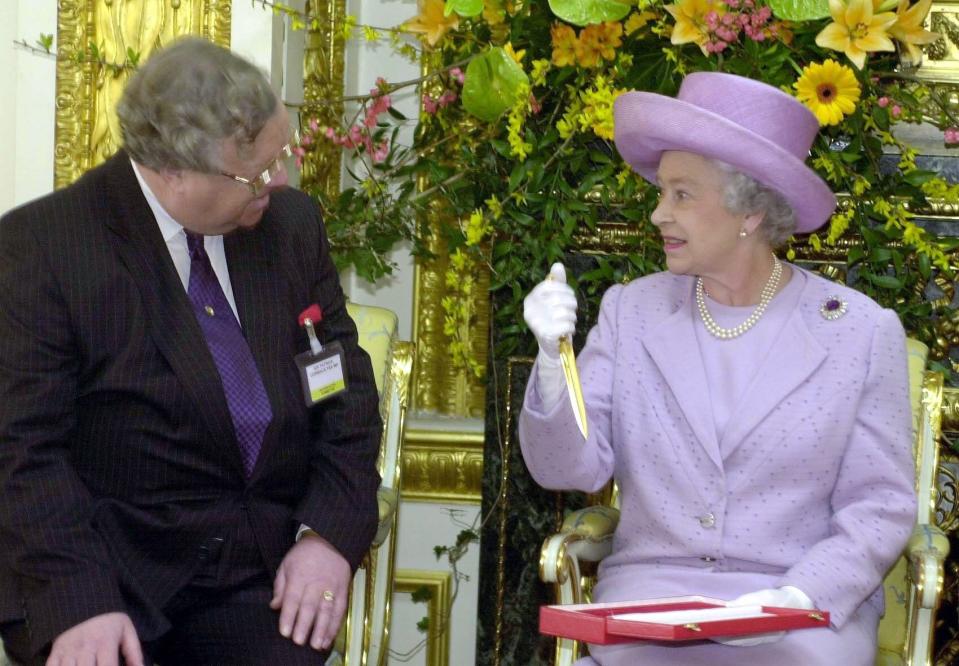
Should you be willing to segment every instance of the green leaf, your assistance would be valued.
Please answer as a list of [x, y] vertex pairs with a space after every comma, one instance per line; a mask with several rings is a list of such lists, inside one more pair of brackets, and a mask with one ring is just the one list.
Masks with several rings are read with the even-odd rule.
[[528, 77], [518, 63], [501, 47], [495, 47], [470, 62], [467, 68], [462, 94], [463, 105], [469, 113], [487, 122], [493, 122], [504, 112], [515, 104], [524, 88], [528, 86]]
[[864, 272], [862, 274], [865, 279], [876, 286], [885, 289], [898, 290], [904, 287], [902, 280], [893, 276], [883, 275], [877, 275]]
[[53, 34], [41, 33], [36, 43], [43, 49], [49, 54], [53, 45], [54, 39]]
[[484, 0], [446, 0], [444, 11], [444, 15], [447, 16], [454, 12], [463, 17], [470, 17], [480, 15], [484, 8]]
[[421, 603], [430, 601], [433, 596], [432, 591], [426, 585], [422, 585], [410, 592], [411, 596], [411, 600], [415, 603]]
[[610, 21], [617, 21], [628, 15], [632, 5], [615, 0], [549, 0], [549, 7], [557, 17], [574, 25], [583, 26]]
[[770, 0], [769, 5], [776, 17], [781, 19], [799, 22], [820, 19], [830, 16], [828, 0]]
[[138, 67], [139, 62], [140, 58], [140, 52], [136, 51], [130, 47], [128, 47], [126, 53], [127, 60], [132, 67], [134, 68]]
[[419, 631], [426, 634], [429, 630], [429, 617], [424, 617], [417, 622], [416, 626]]
[[932, 178], [937, 176], [937, 173], [933, 171], [916, 169], [907, 172], [903, 174], [903, 180], [912, 185], [917, 187], [928, 181]]

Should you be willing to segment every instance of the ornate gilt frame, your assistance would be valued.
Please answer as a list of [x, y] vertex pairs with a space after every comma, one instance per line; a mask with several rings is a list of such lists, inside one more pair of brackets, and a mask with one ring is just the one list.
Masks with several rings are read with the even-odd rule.
[[[342, 27], [346, 11], [345, 0], [306, 0], [306, 14], [317, 19], [315, 27], [310, 26], [307, 31], [304, 59], [304, 104], [301, 111], [301, 124], [315, 118], [320, 125], [339, 126], [343, 110], [342, 98], [344, 89], [345, 45], [342, 33]], [[339, 194], [342, 168], [342, 150], [330, 142], [317, 142], [304, 160], [300, 177], [302, 184], [321, 187], [331, 198]]]
[[78, 61], [71, 56], [87, 53], [87, 46], [94, 43], [107, 63], [121, 64], [126, 61], [128, 49], [140, 54], [141, 60], [157, 47], [181, 35], [200, 34], [219, 44], [230, 45], [231, 0], [89, 0], [59, 0], [57, 38], [54, 186], [58, 188], [71, 183], [85, 171], [98, 164], [115, 151], [120, 143], [114, 107], [127, 77], [127, 71], [117, 74], [87, 58]]
[[398, 569], [395, 573], [394, 593], [411, 593], [424, 587], [430, 592], [427, 613], [429, 628], [426, 650], [426, 666], [445, 666], [449, 665], [450, 643], [450, 632], [446, 630], [437, 630], [451, 617], [452, 601], [452, 578], [449, 572], [407, 569]]

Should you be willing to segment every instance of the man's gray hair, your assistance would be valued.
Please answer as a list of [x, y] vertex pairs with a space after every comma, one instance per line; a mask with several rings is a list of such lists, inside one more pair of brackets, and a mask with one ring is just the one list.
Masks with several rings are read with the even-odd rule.
[[152, 169], [185, 169], [214, 174], [222, 169], [220, 140], [235, 138], [241, 153], [252, 145], [256, 137], [276, 111], [278, 100], [263, 72], [249, 62], [202, 38], [188, 37], [176, 41], [152, 55], [133, 75], [125, 88], [117, 109], [124, 148], [133, 160]]
[[725, 181], [723, 195], [725, 208], [731, 213], [737, 215], [764, 213], [764, 218], [758, 229], [773, 249], [780, 247], [795, 233], [797, 222], [793, 209], [782, 194], [739, 171], [735, 167], [716, 159], [709, 160], [725, 174]]

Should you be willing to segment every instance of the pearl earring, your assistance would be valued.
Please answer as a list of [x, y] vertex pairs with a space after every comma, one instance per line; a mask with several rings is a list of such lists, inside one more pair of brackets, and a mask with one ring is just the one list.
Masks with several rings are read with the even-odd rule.
[[746, 230], [745, 229], [741, 229], [738, 234], [740, 238], [744, 238], [747, 237], [748, 234]]

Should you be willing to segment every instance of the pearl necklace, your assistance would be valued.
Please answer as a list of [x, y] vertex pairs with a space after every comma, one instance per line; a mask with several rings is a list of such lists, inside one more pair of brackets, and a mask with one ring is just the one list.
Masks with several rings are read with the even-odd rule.
[[782, 273], [782, 263], [773, 255], [774, 265], [770, 276], [763, 288], [760, 297], [759, 303], [747, 319], [734, 328], [723, 328], [714, 320], [707, 308], [705, 297], [705, 290], [702, 278], [698, 277], [696, 281], [696, 300], [699, 312], [705, 327], [710, 334], [719, 339], [730, 339], [738, 337], [750, 329], [758, 322], [777, 291]]

